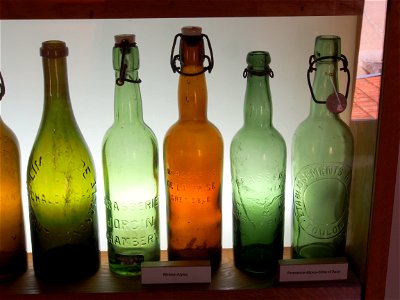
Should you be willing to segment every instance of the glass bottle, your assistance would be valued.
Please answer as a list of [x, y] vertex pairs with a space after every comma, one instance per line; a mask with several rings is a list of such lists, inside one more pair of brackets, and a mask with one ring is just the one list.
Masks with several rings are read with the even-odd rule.
[[[25, 237], [22, 202], [21, 189], [20, 159], [19, 144], [17, 138], [11, 129], [5, 124], [0, 115], [0, 281], [6, 280], [17, 276], [25, 272], [27, 267], [27, 263]], [[5, 93], [5, 88], [3, 80], [0, 72], [0, 101]]]
[[[172, 66], [176, 60], [180, 59], [181, 69], [173, 66], [173, 70], [180, 72], [178, 92], [179, 120], [168, 129], [164, 141], [164, 168], [166, 184], [168, 235], [168, 256], [170, 260], [194, 260], [199, 259], [210, 260], [212, 269], [216, 270], [220, 264], [221, 256], [221, 194], [223, 155], [223, 143], [221, 135], [217, 128], [207, 119], [207, 94], [206, 81], [204, 72], [212, 69], [213, 59], [205, 55], [203, 37], [207, 38], [208, 44], [210, 46], [209, 40], [200, 27], [182, 27], [182, 33], [175, 37], [174, 45], [178, 36], [181, 36], [179, 54], [174, 57], [171, 62]], [[206, 57], [209, 62], [209, 67], [202, 66]]]
[[244, 125], [236, 134], [232, 141], [230, 150], [231, 162], [231, 174], [233, 193], [233, 245], [235, 265], [240, 269], [248, 272], [273, 275], [277, 273], [278, 259], [282, 259], [283, 251], [284, 189], [285, 185], [286, 151], [286, 145], [282, 136], [274, 127], [272, 123], [272, 107], [269, 83], [269, 77], [274, 75], [269, 67], [271, 59], [268, 52], [260, 51], [254, 51], [247, 54], [247, 67], [244, 74], [247, 79], [244, 108]]
[[[338, 257], [344, 255], [345, 251], [347, 222], [353, 155], [353, 139], [350, 129], [341, 119], [338, 114], [339, 110], [329, 108], [329, 99], [333, 98], [336, 102], [336, 109], [344, 109], [343, 103], [343, 95], [339, 94], [338, 79], [338, 60], [342, 60], [348, 75], [347, 62], [341, 52], [340, 37], [323, 35], [316, 38], [314, 55], [310, 59], [310, 67], [309, 72], [316, 70], [316, 72], [311, 90], [312, 94], [311, 105], [309, 116], [298, 126], [293, 137], [292, 154], [294, 210], [292, 248], [294, 258]], [[312, 67], [315, 62], [316, 68]]]
[[159, 226], [158, 189], [158, 149], [156, 137], [150, 128], [144, 123], [138, 73], [139, 65], [139, 52], [134, 35], [117, 35], [115, 39], [115, 45], [113, 49], [113, 64], [116, 78], [114, 108], [114, 124], [107, 132], [104, 138], [102, 151], [105, 193], [109, 266], [112, 271], [123, 276], [133, 276], [139, 274], [142, 261], [153, 261], [160, 260]]
[[40, 51], [42, 58], [44, 77], [44, 107], [40, 127], [30, 155], [27, 171], [27, 182], [29, 201], [33, 262], [36, 276], [43, 277], [53, 280], [73, 280], [77, 278], [89, 276], [98, 270], [99, 264], [98, 232], [96, 204], [96, 189], [95, 170], [91, 155], [75, 120], [70, 100], [67, 75], [67, 61], [68, 49], [63, 41], [47, 41], [42, 43]]

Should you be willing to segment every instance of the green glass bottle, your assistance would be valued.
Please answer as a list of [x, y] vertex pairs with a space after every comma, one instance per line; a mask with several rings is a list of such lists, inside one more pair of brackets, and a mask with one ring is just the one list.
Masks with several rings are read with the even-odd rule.
[[284, 139], [272, 124], [272, 107], [269, 83], [269, 77], [274, 75], [269, 67], [271, 59], [269, 53], [264, 51], [254, 51], [247, 54], [247, 67], [244, 74], [247, 79], [244, 108], [244, 124], [234, 137], [231, 143], [230, 153], [231, 159], [231, 174], [233, 193], [233, 245], [235, 265], [240, 269], [248, 272], [272, 275], [276, 273], [279, 259], [282, 259], [283, 251], [284, 189], [285, 191], [286, 145]]
[[42, 43], [40, 53], [42, 57], [44, 76], [44, 106], [42, 119], [38, 133], [30, 154], [27, 172], [33, 262], [36, 275], [51, 280], [73, 280], [91, 275], [97, 271], [99, 266], [99, 256], [96, 199], [96, 189], [95, 170], [91, 155], [75, 120], [70, 100], [67, 75], [67, 61], [68, 49], [63, 41], [47, 41]]
[[144, 123], [138, 73], [139, 65], [139, 52], [134, 35], [117, 35], [115, 39], [115, 45], [113, 49], [113, 64], [116, 78], [114, 108], [114, 123], [104, 137], [102, 152], [105, 194], [109, 266], [112, 271], [123, 276], [132, 276], [140, 274], [141, 261], [153, 261], [160, 260], [159, 226], [158, 187], [158, 149], [156, 137], [150, 128]]
[[[25, 236], [22, 202], [21, 189], [20, 157], [19, 144], [17, 138], [11, 129], [5, 124], [0, 115], [0, 281], [4, 281], [17, 276], [25, 272], [27, 267], [27, 262]], [[0, 74], [0, 101], [5, 93], [5, 88], [1, 73]]]
[[[182, 28], [182, 33], [176, 35], [171, 55], [171, 65], [174, 71], [180, 73], [179, 79], [178, 92], [179, 120], [168, 129], [164, 139], [164, 170], [166, 186], [167, 203], [168, 241], [168, 260], [209, 260], [213, 271], [219, 267], [221, 259], [222, 219], [221, 200], [223, 161], [223, 142], [220, 132], [207, 118], [207, 90], [205, 72], [207, 70], [211, 71], [213, 64], [212, 52], [209, 40], [200, 27], [190, 26]], [[173, 56], [173, 52], [176, 40], [180, 35], [181, 39], [179, 49], [179, 55]], [[204, 37], [208, 42], [211, 58], [205, 54], [204, 43]], [[179, 59], [181, 67], [177, 68], [174, 63]], [[209, 63], [208, 67], [203, 66], [205, 58]]]
[[293, 210], [294, 208], [292, 247], [294, 258], [336, 257], [344, 255], [345, 250], [348, 210], [353, 156], [353, 140], [350, 128], [340, 119], [338, 112], [344, 110], [343, 95], [339, 94], [338, 79], [338, 61], [342, 60], [349, 79], [350, 75], [347, 68], [347, 61], [341, 53], [341, 47], [340, 38], [336, 36], [317, 36], [315, 43], [315, 53], [310, 59], [310, 67], [309, 72], [316, 71], [311, 91], [312, 96], [309, 116], [299, 125], [295, 132], [292, 145], [293, 195]]

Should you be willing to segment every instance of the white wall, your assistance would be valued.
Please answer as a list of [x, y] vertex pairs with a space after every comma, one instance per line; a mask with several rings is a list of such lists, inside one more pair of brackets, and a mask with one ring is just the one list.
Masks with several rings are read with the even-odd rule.
[[[170, 71], [169, 60], [173, 37], [186, 25], [199, 25], [210, 38], [214, 51], [215, 67], [212, 73], [207, 75], [209, 101], [208, 108], [209, 119], [219, 128], [224, 138], [225, 149], [223, 193], [223, 247], [232, 247], [231, 189], [229, 163], [229, 147], [232, 137], [241, 126], [244, 94], [246, 81], [242, 76], [247, 52], [254, 50], [268, 50], [272, 58], [271, 66], [276, 76], [271, 81], [275, 125], [285, 138], [288, 150], [288, 162], [285, 223], [285, 245], [290, 245], [291, 235], [291, 223], [290, 152], [292, 135], [297, 125], [307, 116], [309, 108], [309, 94], [306, 77], [309, 56], [313, 53], [315, 36], [322, 34], [335, 34], [342, 37], [342, 52], [348, 57], [352, 74], [358, 42], [357, 33], [357, 16], [344, 17], [232, 18], [112, 20], [5, 21], [0, 21], [1, 39], [1, 69], [7, 85], [7, 93], [1, 104], [1, 116], [17, 135], [20, 143], [23, 180], [23, 190], [28, 250], [30, 246], [26, 185], [27, 160], [37, 132], [42, 114], [43, 96], [42, 66], [39, 51], [42, 40], [59, 39], [66, 41], [70, 51], [68, 67], [71, 99], [77, 121], [93, 155], [97, 171], [98, 207], [100, 226], [101, 249], [106, 251], [104, 198], [101, 156], [101, 145], [104, 134], [113, 121], [113, 102], [114, 76], [111, 53], [114, 34], [135, 33], [140, 51], [141, 67], [140, 72], [144, 114], [145, 120], [157, 135], [160, 151], [160, 170], [162, 170], [162, 145], [165, 132], [177, 120], [177, 90], [178, 76]], [[160, 171], [161, 244], [162, 250], [167, 248], [164, 178]], [[350, 107], [343, 118], [349, 119]], [[342, 91], [346, 84], [341, 80]]]

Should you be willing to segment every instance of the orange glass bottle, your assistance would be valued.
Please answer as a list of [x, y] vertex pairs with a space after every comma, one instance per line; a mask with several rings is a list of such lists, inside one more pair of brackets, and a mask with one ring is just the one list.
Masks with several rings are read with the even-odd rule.
[[[205, 75], [205, 71], [211, 71], [213, 64], [212, 51], [208, 37], [202, 33], [201, 27], [184, 27], [181, 34], [176, 35], [171, 55], [171, 65], [174, 72], [180, 73], [178, 92], [179, 120], [167, 131], [164, 141], [164, 166], [167, 200], [168, 244], [168, 254], [169, 260], [210, 260], [212, 269], [217, 269], [221, 259], [221, 192], [223, 157], [223, 143], [221, 135], [217, 128], [207, 119], [207, 91]], [[175, 42], [180, 36], [180, 44], [179, 55], [173, 56]], [[211, 59], [205, 54], [204, 45], [204, 37], [207, 40], [211, 55]], [[181, 68], [175, 66], [176, 59], [180, 61]], [[209, 63], [208, 67], [203, 66], [205, 58]]]
[[[22, 201], [21, 188], [20, 155], [18, 139], [11, 129], [4, 123], [0, 114], [0, 282], [6, 281], [20, 275], [26, 271], [27, 263]], [[0, 101], [5, 93], [5, 87], [0, 71]]]

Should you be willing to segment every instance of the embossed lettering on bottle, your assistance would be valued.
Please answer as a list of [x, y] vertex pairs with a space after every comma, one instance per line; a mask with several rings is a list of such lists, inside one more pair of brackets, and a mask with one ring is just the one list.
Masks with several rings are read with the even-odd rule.
[[[315, 164], [307, 166], [300, 170], [295, 179], [294, 186], [294, 212], [300, 226], [306, 233], [316, 238], [326, 239], [333, 238], [342, 233], [346, 229], [347, 219], [347, 212], [350, 183], [351, 183], [351, 168], [339, 163], [327, 163], [323, 164]], [[331, 214], [321, 214], [320, 209], [322, 207]]]

